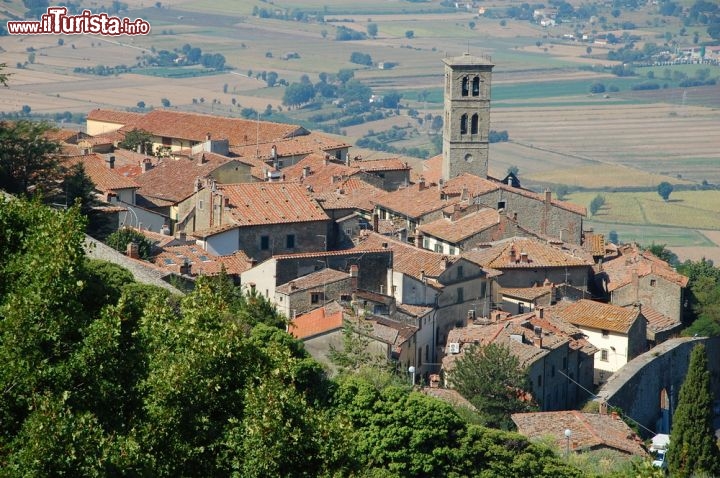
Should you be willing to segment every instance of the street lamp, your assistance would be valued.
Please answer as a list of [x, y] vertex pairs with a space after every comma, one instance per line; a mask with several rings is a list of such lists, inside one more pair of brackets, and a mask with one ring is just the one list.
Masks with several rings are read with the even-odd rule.
[[416, 370], [414, 366], [410, 366], [408, 369], [408, 371], [411, 375], [411, 385], [413, 385], [414, 387], [415, 381], [415, 372]]
[[566, 460], [569, 456], [570, 444], [570, 439], [572, 435], [572, 431], [569, 429], [565, 429], [564, 433], [566, 440]]

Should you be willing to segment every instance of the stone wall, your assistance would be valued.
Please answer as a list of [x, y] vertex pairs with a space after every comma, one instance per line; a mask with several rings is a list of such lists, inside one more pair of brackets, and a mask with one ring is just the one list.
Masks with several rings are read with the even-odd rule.
[[720, 336], [711, 338], [680, 338], [672, 339], [635, 358], [612, 376], [599, 391], [596, 400], [606, 402], [611, 406], [620, 408], [627, 415], [641, 424], [640, 431], [642, 435], [649, 436], [655, 433], [668, 433], [667, 429], [662, 426], [661, 397], [663, 389], [668, 393], [671, 411], [676, 410], [680, 389], [688, 369], [690, 356], [693, 348], [697, 343], [705, 343], [710, 370], [713, 392], [716, 399], [720, 398]]

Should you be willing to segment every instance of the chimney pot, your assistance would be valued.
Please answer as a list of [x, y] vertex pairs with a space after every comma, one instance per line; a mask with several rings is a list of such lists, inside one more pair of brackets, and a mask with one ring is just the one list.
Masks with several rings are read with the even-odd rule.
[[547, 189], [545, 192], [545, 201], [546, 203], [550, 203], [552, 198], [552, 194], [551, 190]]
[[131, 258], [135, 259], [139, 259], [140, 258], [139, 251], [139, 247], [138, 243], [134, 242], [129, 242], [126, 249], [126, 255]]
[[115, 161], [115, 156], [113, 155], [108, 155], [106, 161], [108, 165], [109, 169], [114, 169]]

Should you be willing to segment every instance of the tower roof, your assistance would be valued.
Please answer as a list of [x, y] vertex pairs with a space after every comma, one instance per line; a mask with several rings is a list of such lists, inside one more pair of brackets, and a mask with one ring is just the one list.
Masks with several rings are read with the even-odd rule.
[[467, 52], [460, 56], [443, 58], [443, 62], [447, 65], [451, 67], [464, 66], [484, 66], [492, 68], [494, 66], [489, 55], [477, 56], [471, 55]]

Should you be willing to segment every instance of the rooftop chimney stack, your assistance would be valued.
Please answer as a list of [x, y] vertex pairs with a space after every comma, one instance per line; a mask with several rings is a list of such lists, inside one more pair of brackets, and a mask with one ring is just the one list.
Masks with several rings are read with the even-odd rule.
[[113, 155], [107, 155], [106, 159], [106, 163], [107, 163], [109, 169], [114, 169], [115, 161], [115, 156]]
[[350, 287], [352, 292], [354, 292], [358, 290], [359, 273], [359, 269], [358, 265], [354, 264], [353, 263], [350, 267]]
[[140, 259], [139, 250], [139, 244], [135, 242], [129, 242], [126, 249], [126, 255], [131, 258], [136, 259]]
[[374, 232], [378, 232], [379, 226], [379, 216], [376, 212], [372, 217], [373, 221], [373, 230]]
[[546, 189], [545, 192], [545, 202], [549, 204], [550, 202], [551, 204], [552, 196], [552, 192], [548, 189]]
[[421, 177], [418, 182], [420, 192], [421, 191], [425, 189], [425, 181], [424, 177]]
[[543, 338], [542, 333], [543, 335], [542, 328], [540, 327], [534, 327], [533, 345], [539, 348], [543, 348]]
[[204, 153], [202, 153], [199, 158], [198, 160], [198, 164], [201, 165], [205, 164], [207, 161]]
[[142, 170], [143, 173], [148, 172], [151, 168], [152, 170], [152, 163], [150, 158], [144, 158], [141, 164]]

